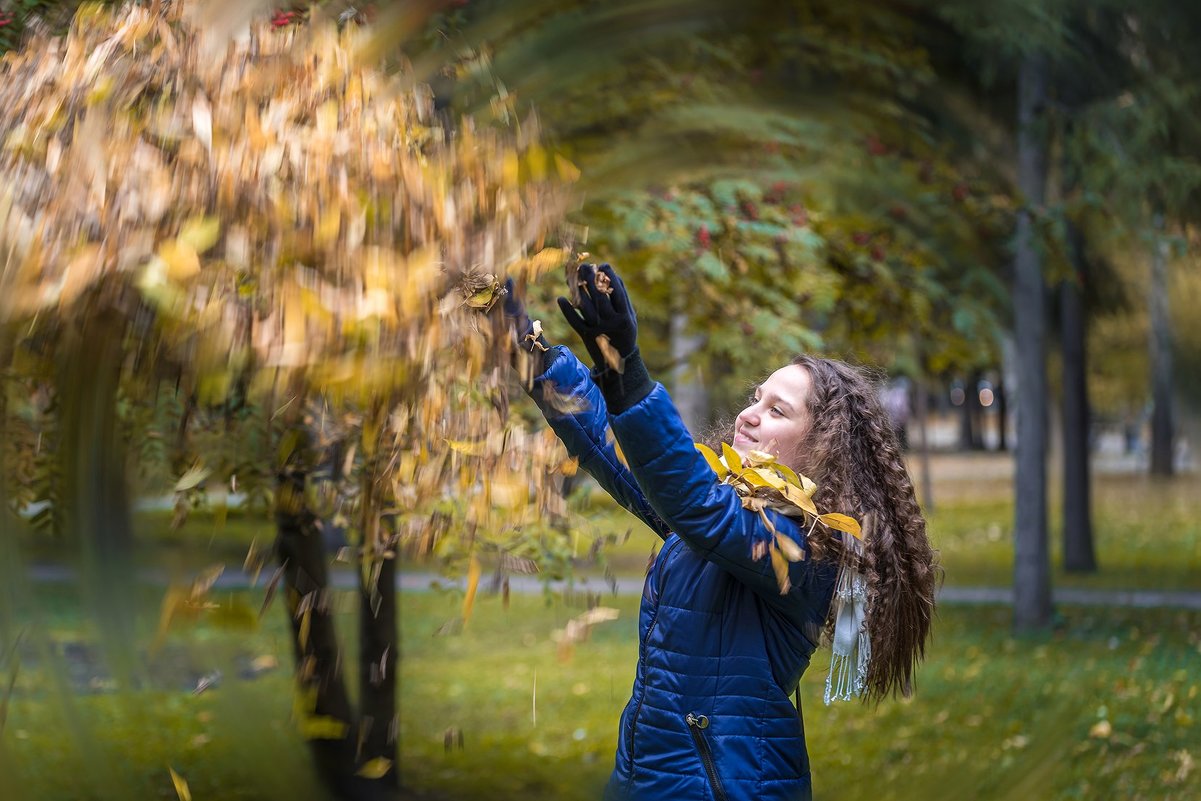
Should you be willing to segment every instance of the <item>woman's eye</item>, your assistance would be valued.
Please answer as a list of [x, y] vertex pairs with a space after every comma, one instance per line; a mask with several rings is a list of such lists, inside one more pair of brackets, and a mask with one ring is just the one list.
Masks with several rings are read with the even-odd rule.
[[778, 416], [783, 416], [783, 412], [780, 408], [776, 406], [772, 406], [770, 409], [771, 413], [772, 413]]

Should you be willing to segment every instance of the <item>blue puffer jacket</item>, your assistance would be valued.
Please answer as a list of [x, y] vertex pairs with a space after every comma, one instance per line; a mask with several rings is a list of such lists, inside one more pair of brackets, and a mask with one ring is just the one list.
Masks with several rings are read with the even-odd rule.
[[[790, 565], [791, 590], [782, 596], [769, 560], [752, 558], [755, 543], [769, 543], [772, 535], [757, 514], [744, 510], [733, 488], [719, 483], [701, 457], [664, 388], [658, 384], [647, 397], [620, 415], [610, 416], [589, 372], [566, 348], [557, 347], [546, 372], [535, 381], [532, 394], [571, 454], [624, 506], [666, 539], [645, 581], [641, 606], [639, 659], [632, 695], [621, 717], [615, 768], [606, 790], [606, 799], [794, 801], [811, 798], [810, 774], [802, 721], [790, 698], [811, 658], [831, 601], [836, 566], [807, 560]], [[805, 533], [792, 518], [767, 512], [776, 529], [805, 547]], [[558, 394], [584, 400], [587, 409], [564, 413], [555, 409], [545, 384], [552, 381]], [[623, 466], [614, 449], [610, 427], [630, 467]]]

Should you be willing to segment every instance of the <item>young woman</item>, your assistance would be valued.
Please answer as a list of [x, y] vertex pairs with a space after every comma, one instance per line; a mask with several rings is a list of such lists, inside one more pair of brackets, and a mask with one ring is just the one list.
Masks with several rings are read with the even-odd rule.
[[[646, 578], [641, 606], [639, 658], [632, 695], [621, 716], [615, 767], [605, 793], [606, 799], [795, 800], [812, 798], [801, 711], [790, 699], [824, 632], [832, 639], [836, 664], [825, 696], [874, 700], [911, 692], [914, 669], [923, 656], [934, 606], [936, 563], [894, 434], [871, 382], [843, 362], [804, 356], [770, 374], [735, 421], [732, 446], [742, 457], [759, 450], [818, 482], [817, 507], [869, 521], [860, 544], [819, 524], [806, 531], [803, 520], [780, 509], [748, 510], [734, 487], [720, 481], [695, 446], [664, 388], [651, 380], [637, 350], [637, 320], [622, 281], [610, 266], [582, 266], [578, 304], [559, 298], [559, 305], [596, 365], [590, 372], [566, 347], [546, 347], [511, 289], [504, 305], [522, 342], [543, 364], [530, 392], [569, 451], [616, 500], [647, 523], [665, 541]], [[779, 580], [767, 553], [777, 535], [791, 539], [806, 557], [788, 564], [787, 583]]]

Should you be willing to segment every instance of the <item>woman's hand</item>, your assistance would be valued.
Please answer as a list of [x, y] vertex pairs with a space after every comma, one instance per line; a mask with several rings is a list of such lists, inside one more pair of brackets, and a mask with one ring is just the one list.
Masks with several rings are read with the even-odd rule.
[[513, 327], [517, 345], [528, 352], [541, 351], [547, 351], [547, 343], [540, 331], [535, 332], [534, 326], [525, 309], [523, 300], [516, 289], [512, 278], [507, 278], [504, 288], [505, 292], [502, 305], [506, 322]]
[[637, 346], [637, 322], [635, 313], [623, 282], [608, 263], [597, 266], [589, 264], [581, 265], [578, 274], [581, 284], [579, 305], [575, 306], [565, 297], [558, 298], [558, 304], [567, 321], [580, 337], [597, 367], [608, 366], [619, 373], [623, 372], [625, 359], [635, 351]]

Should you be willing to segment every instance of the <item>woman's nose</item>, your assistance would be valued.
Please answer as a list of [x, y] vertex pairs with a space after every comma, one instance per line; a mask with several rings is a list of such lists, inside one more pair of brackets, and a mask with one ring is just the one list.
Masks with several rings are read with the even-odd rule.
[[744, 425], [757, 426], [759, 423], [759, 416], [755, 410], [754, 406], [744, 409], [738, 416], [736, 422], [739, 426]]

